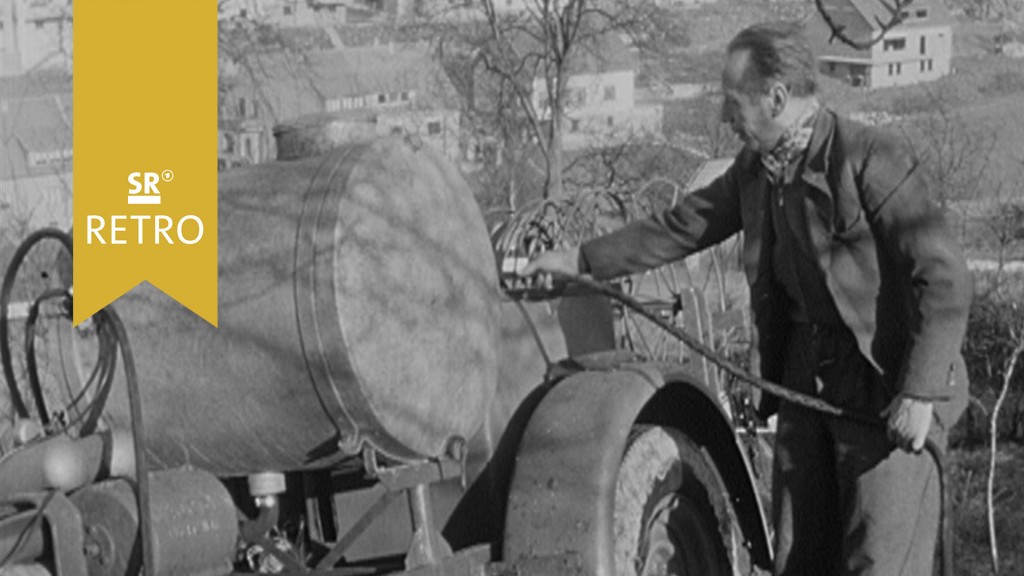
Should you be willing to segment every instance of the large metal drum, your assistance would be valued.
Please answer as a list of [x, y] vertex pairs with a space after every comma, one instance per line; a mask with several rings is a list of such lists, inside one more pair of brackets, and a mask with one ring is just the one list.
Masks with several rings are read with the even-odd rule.
[[[322, 466], [357, 453], [366, 443], [397, 460], [440, 456], [455, 442], [467, 440], [480, 426], [496, 388], [497, 284], [493, 256], [481, 216], [465, 181], [438, 153], [396, 138], [340, 148], [320, 157], [259, 165], [222, 174], [219, 185], [219, 328], [212, 327], [145, 283], [114, 304], [127, 326], [140, 376], [149, 465], [164, 468], [189, 464], [222, 475]], [[108, 406], [108, 423], [121, 429], [129, 426], [127, 402], [120, 382]]]

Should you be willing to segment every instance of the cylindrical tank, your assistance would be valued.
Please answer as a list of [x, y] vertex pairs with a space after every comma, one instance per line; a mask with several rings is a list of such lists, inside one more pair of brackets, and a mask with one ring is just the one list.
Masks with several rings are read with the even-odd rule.
[[[114, 303], [127, 328], [140, 378], [149, 465], [162, 468], [190, 465], [223, 475], [323, 466], [357, 453], [367, 442], [385, 455], [402, 460], [440, 456], [454, 441], [467, 440], [480, 427], [496, 386], [497, 291], [496, 270], [484, 223], [467, 184], [453, 167], [432, 150], [397, 137], [345, 147], [319, 157], [258, 165], [221, 174], [219, 185], [219, 328], [214, 328], [146, 283]], [[130, 415], [122, 381], [117, 383], [107, 408], [107, 425], [128, 429]]]

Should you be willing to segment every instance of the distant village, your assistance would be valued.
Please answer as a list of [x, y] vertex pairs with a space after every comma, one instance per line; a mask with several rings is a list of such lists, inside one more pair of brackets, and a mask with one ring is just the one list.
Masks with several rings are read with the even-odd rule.
[[[218, 165], [221, 170], [283, 158], [279, 142], [312, 127], [327, 129], [336, 143], [389, 134], [411, 135], [437, 146], [450, 160], [469, 173], [501, 159], [500, 145], [474, 128], [468, 117], [487, 93], [474, 82], [455, 77], [438, 58], [430, 27], [482, 18], [474, 0], [219, 0], [219, 86]], [[0, 5], [0, 137], [0, 203], [30, 225], [71, 225], [72, 109], [72, 0], [4, 0]], [[661, 84], [642, 80], [641, 54], [626, 35], [610, 33], [577, 58], [568, 71], [563, 146], [570, 151], [605, 146], [639, 135], [657, 139], [662, 132], [665, 103], [701, 96], [715, 90], [715, 77], [677, 78]], [[884, 40], [861, 52], [830, 40], [830, 30], [808, 3], [791, 2], [801, 7], [820, 51], [820, 71], [862, 91], [931, 81], [950, 73], [954, 27], [949, 11], [940, 0], [915, 0]], [[871, 37], [888, 16], [880, 0], [822, 0], [850, 36]], [[493, 0], [494, 11], [510, 15], [530, 9], [531, 0]], [[676, 11], [694, 10], [713, 0], [659, 0], [655, 3]], [[542, 77], [533, 79], [532, 105], [543, 113], [546, 108]], [[401, 22], [419, 24], [412, 38], [383, 33]]]

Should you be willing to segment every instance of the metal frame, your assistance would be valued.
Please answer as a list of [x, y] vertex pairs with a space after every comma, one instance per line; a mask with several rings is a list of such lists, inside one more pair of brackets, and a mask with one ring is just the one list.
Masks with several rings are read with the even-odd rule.
[[[22, 530], [31, 530], [40, 535], [46, 534], [48, 541], [47, 549], [52, 550], [53, 573], [57, 576], [87, 576], [86, 556], [83, 552], [84, 548], [84, 536], [80, 512], [62, 492], [56, 491], [45, 493], [31, 493], [21, 494], [6, 503], [16, 505], [32, 505], [30, 510], [5, 519], [0, 523], [4, 528], [19, 526], [19, 540]], [[23, 524], [23, 514], [38, 516], [39, 520], [31, 519], [28, 524]], [[32, 539], [34, 535], [26, 533], [25, 538]], [[14, 556], [9, 560], [17, 560], [19, 556]], [[28, 557], [20, 560], [30, 560]]]
[[[333, 567], [358, 539], [388, 508], [404, 492], [408, 501], [413, 534], [405, 560], [406, 572], [412, 574], [433, 574], [471, 572], [466, 552], [455, 555], [437, 528], [429, 486], [434, 483], [464, 476], [463, 463], [448, 459], [424, 461], [389, 466], [381, 465], [378, 450], [366, 445], [363, 451], [364, 468], [369, 478], [377, 482], [371, 488], [375, 499], [368, 509], [333, 543], [320, 542], [331, 548], [312, 570], [318, 574], [344, 574], [359, 573], [359, 568]], [[478, 567], [490, 558], [481, 559], [479, 551], [472, 550], [468, 552]]]

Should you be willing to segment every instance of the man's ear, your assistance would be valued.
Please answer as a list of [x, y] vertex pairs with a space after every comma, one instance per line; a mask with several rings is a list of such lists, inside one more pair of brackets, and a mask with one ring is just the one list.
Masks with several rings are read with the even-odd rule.
[[772, 117], [776, 118], [782, 115], [788, 104], [789, 93], [786, 87], [782, 83], [776, 82], [769, 89], [768, 96]]

